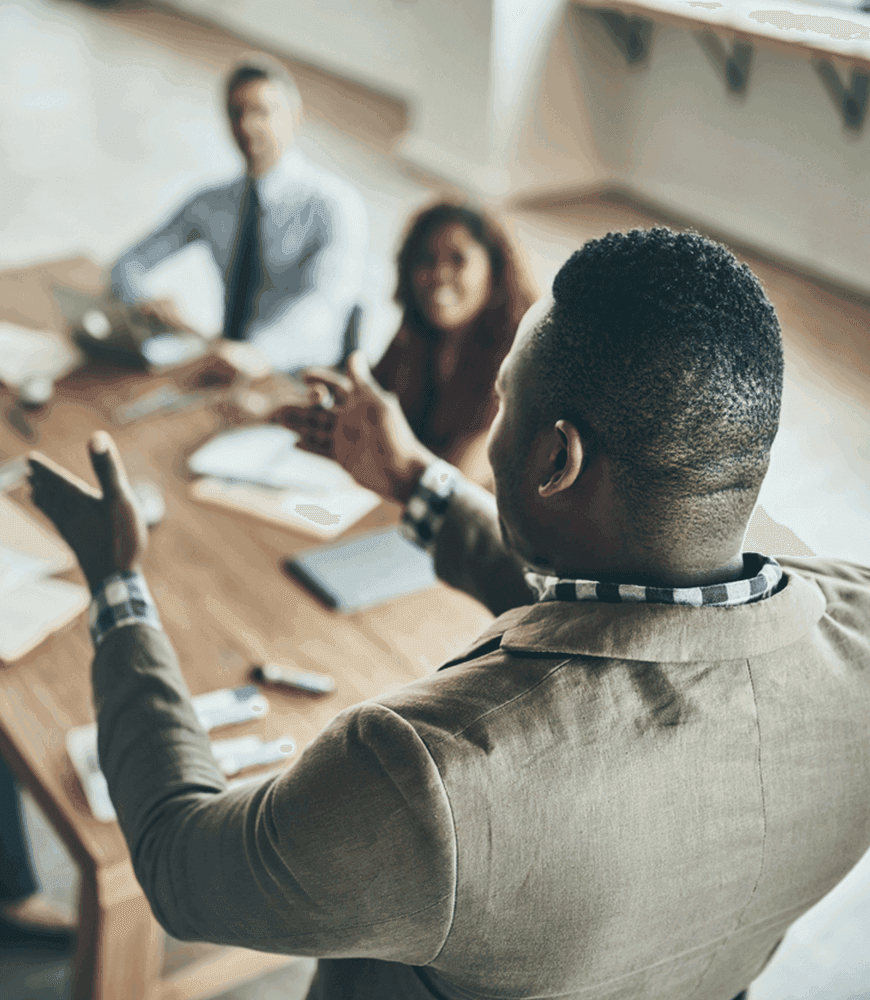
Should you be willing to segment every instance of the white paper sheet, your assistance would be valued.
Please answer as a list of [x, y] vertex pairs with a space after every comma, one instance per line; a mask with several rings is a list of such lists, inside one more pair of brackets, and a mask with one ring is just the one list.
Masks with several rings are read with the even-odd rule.
[[310, 495], [328, 495], [338, 491], [361, 490], [353, 478], [334, 461], [302, 451], [295, 447], [298, 435], [286, 428], [272, 424], [234, 429], [218, 435], [192, 455], [188, 462], [189, 468], [196, 474], [263, 485]]
[[72, 551], [54, 532], [44, 527], [18, 504], [4, 496], [0, 496], [0, 546], [13, 549], [32, 558], [42, 560], [47, 564], [46, 575], [62, 572], [75, 567], [76, 561]]
[[51, 565], [49, 561], [37, 558], [4, 546], [0, 546], [0, 599], [8, 592], [27, 582], [31, 582], [40, 578], [51, 574]]
[[45, 528], [16, 503], [0, 495], [0, 661], [11, 662], [27, 654], [52, 632], [68, 623], [87, 607], [90, 596], [85, 588], [65, 581], [46, 579], [53, 573], [62, 572], [75, 566], [75, 557], [66, 544], [51, 531]]
[[11, 662], [18, 659], [34, 648], [52, 632], [68, 623], [88, 607], [89, 595], [85, 588], [65, 581], [50, 579], [42, 579], [21, 584], [0, 596], [0, 661]]
[[224, 303], [223, 282], [216, 263], [209, 250], [203, 244], [191, 244], [161, 261], [139, 277], [139, 287], [144, 297], [151, 299], [170, 298], [176, 303], [180, 317], [195, 331], [208, 338], [217, 337], [222, 331]]
[[29, 378], [40, 377], [56, 380], [69, 372], [79, 363], [81, 356], [77, 349], [57, 334], [29, 329], [5, 322], [0, 322], [0, 381], [15, 388]]

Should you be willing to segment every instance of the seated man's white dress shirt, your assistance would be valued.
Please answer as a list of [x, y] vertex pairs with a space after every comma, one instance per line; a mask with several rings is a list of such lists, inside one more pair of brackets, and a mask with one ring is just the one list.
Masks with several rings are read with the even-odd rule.
[[258, 219], [258, 250], [261, 257], [260, 277], [243, 337], [264, 354], [275, 370], [291, 371], [311, 364], [332, 364], [339, 359], [350, 311], [356, 303], [361, 288], [367, 242], [367, 222], [364, 204], [358, 192], [347, 182], [312, 165], [297, 149], [292, 149], [262, 178], [241, 177], [227, 184], [201, 191], [181, 207], [166, 224], [125, 252], [111, 272], [112, 293], [122, 301], [133, 302], [146, 298], [140, 280], [146, 271], [189, 244], [205, 240], [228, 287], [232, 277], [243, 204], [249, 183], [253, 185]]

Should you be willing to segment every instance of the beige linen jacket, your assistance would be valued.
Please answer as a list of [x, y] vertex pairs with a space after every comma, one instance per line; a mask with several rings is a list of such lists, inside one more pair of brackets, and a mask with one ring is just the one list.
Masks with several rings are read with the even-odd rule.
[[431, 676], [342, 713], [280, 778], [229, 793], [195, 719], [168, 639], [145, 624], [120, 628], [106, 636], [93, 662], [101, 759], [142, 886], [160, 922], [173, 936], [321, 957], [311, 997], [357, 1000], [376, 998], [581, 998], [593, 1000], [730, 1000], [756, 976], [791, 923], [836, 885], [870, 846], [870, 569], [842, 563], [784, 558], [786, 585], [769, 600], [733, 609], [556, 602], [530, 606], [519, 568], [500, 543], [491, 496], [464, 485], [452, 504], [435, 552], [439, 576], [483, 600], [499, 616], [470, 650]]

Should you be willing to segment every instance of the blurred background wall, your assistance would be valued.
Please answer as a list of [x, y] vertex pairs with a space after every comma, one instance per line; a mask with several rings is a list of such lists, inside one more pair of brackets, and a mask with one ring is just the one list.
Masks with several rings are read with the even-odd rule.
[[[199, 15], [405, 101], [411, 115], [402, 153], [411, 161], [493, 198], [560, 196], [594, 187], [615, 188], [847, 287], [870, 291], [870, 212], [865, 194], [869, 133], [849, 131], [809, 61], [813, 54], [846, 37], [855, 56], [870, 59], [870, 15], [833, 8], [834, 18], [822, 18], [823, 5], [808, 5], [807, 29], [782, 29], [776, 46], [761, 44], [753, 56], [745, 95], [731, 95], [690, 28], [657, 23], [644, 62], [630, 67], [596, 12], [562, 0], [378, 0], [295, 0], [173, 0], [174, 7]], [[723, 5], [714, 3], [671, 3], [694, 15]], [[850, 61], [836, 54], [833, 62], [848, 85]]]

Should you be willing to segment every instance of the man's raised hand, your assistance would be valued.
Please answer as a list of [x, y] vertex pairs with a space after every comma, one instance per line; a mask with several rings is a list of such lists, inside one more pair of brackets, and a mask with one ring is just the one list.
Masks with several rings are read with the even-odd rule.
[[304, 450], [334, 458], [363, 486], [390, 500], [403, 504], [410, 498], [421, 474], [436, 457], [415, 438], [395, 394], [385, 392], [375, 380], [361, 351], [355, 351], [348, 360], [346, 375], [330, 369], [311, 368], [302, 374], [311, 394], [307, 405], [291, 404], [279, 408], [270, 418], [300, 432], [299, 446]]
[[75, 554], [92, 592], [99, 588], [105, 578], [114, 573], [138, 569], [147, 543], [147, 530], [132, 491], [114, 441], [106, 432], [98, 431], [88, 445], [91, 462], [100, 487], [100, 492], [41, 454], [33, 453], [29, 456], [29, 480], [35, 505], [47, 515]]

